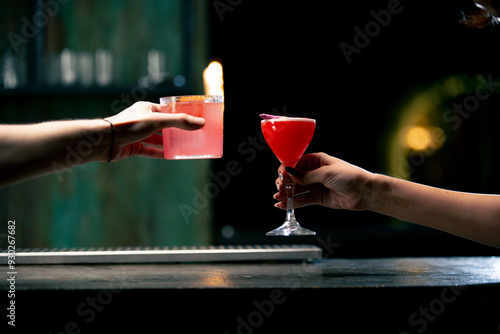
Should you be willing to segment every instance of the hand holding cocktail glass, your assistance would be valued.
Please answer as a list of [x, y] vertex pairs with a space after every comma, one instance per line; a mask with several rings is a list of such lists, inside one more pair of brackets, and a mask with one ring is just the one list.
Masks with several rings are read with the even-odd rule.
[[[292, 117], [281, 117], [263, 114], [261, 124], [263, 134], [266, 141], [280, 162], [287, 167], [295, 167], [297, 163], [305, 151], [313, 136], [315, 128], [315, 119]], [[295, 217], [293, 204], [295, 184], [286, 172], [280, 175], [283, 179], [285, 186], [287, 201], [287, 209], [285, 222], [279, 227], [267, 233], [268, 236], [286, 236], [315, 235], [316, 233], [300, 226]]]
[[[222, 96], [180, 96], [160, 98], [160, 102], [163, 113], [184, 113], [192, 116], [203, 117], [207, 122], [202, 129], [190, 132], [171, 128], [163, 129], [163, 146], [165, 159], [189, 159], [218, 158], [222, 156], [223, 129], [223, 106]], [[287, 167], [295, 167], [312, 139], [315, 128], [315, 119], [292, 117], [281, 117], [269, 115], [261, 115], [263, 119], [261, 123], [262, 131], [266, 141], [274, 153], [283, 165]], [[301, 227], [295, 218], [293, 202], [295, 184], [286, 172], [282, 175], [285, 186], [287, 199], [287, 210], [285, 222], [278, 228], [265, 234], [272, 236], [308, 235], [315, 235], [315, 232]]]

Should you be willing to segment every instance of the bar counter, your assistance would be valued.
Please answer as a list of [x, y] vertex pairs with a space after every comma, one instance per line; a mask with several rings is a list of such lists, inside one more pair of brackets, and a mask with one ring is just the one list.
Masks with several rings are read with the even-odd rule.
[[[96, 333], [113, 328], [117, 333], [138, 325], [144, 331], [156, 328], [165, 332], [208, 333], [245, 333], [292, 332], [303, 329], [309, 332], [353, 333], [379, 331], [387, 333], [430, 333], [465, 332], [498, 333], [500, 314], [500, 257], [451, 257], [446, 258], [321, 259], [305, 262], [264, 262], [143, 264], [53, 265], [24, 265], [16, 268], [15, 283], [16, 328], [36, 328], [39, 332], [56, 333]], [[9, 280], [3, 279], [0, 286], [4, 293], [1, 314], [5, 322], [8, 303]], [[8, 267], [2, 265], [2, 271], [7, 277]]]

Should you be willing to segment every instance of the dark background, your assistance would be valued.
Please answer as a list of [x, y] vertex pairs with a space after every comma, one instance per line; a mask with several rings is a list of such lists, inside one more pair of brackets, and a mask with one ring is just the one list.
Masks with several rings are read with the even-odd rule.
[[[266, 237], [265, 232], [281, 224], [286, 213], [273, 207], [278, 161], [260, 138], [260, 113], [281, 113], [316, 118], [317, 129], [307, 152], [323, 151], [374, 172], [386, 173], [388, 149], [387, 140], [394, 132], [399, 113], [415, 94], [426, 87], [439, 87], [449, 76], [461, 76], [475, 88], [477, 75], [497, 77], [499, 29], [468, 30], [458, 25], [462, 1], [407, 0], [401, 2], [402, 9], [348, 64], [339, 47], [340, 42], [353, 43], [356, 27], [363, 28], [374, 19], [370, 12], [386, 9], [389, 1], [370, 0], [334, 2], [316, 1], [208, 0], [210, 12], [210, 58], [221, 62], [224, 68], [225, 96], [225, 142], [223, 158], [213, 161], [214, 184], [219, 182], [214, 211], [214, 242], [222, 244], [313, 243], [323, 247], [326, 257], [500, 255], [498, 250], [427, 228], [398, 221], [372, 212], [350, 212], [313, 206], [297, 210], [298, 221], [319, 234], [313, 237]], [[74, 313], [77, 305], [107, 290], [54, 291], [43, 287], [38, 291], [18, 291], [16, 303], [19, 324], [55, 332], [74, 320], [85, 330], [131, 327], [123, 316], [132, 310], [142, 329], [152, 323], [158, 329], [157, 319], [175, 320], [182, 326], [206, 330], [207, 325], [226, 331], [235, 331], [238, 317], [254, 311], [254, 302], [269, 298], [271, 291], [264, 289], [125, 290], [88, 326]], [[160, 171], [171, 173], [179, 185], [174, 196], [188, 191], [187, 199], [191, 201], [191, 169], [183, 179], [187, 163], [158, 161], [144, 172], [145, 158], [111, 165], [100, 177], [111, 191], [76, 192], [96, 182], [84, 178], [88, 169], [79, 170], [81, 186], [62, 182], [61, 198], [52, 198], [54, 212], [99, 212], [90, 204], [85, 205], [85, 198], [97, 195], [105, 210], [105, 224], [97, 224], [98, 217], [90, 216], [92, 236], [84, 236], [80, 242], [93, 242], [92, 246], [123, 244], [124, 238], [104, 241], [96, 238], [114, 223], [117, 227], [109, 235], [131, 235], [130, 245], [168, 243], [164, 236], [174, 234], [173, 242], [201, 243], [193, 235], [205, 235], [198, 224], [167, 226], [165, 219], [171, 198], [152, 207], [162, 209], [149, 220], [123, 223], [119, 212], [142, 219], [151, 208], [143, 204], [163, 195], [158, 189], [162, 183], [152, 176]], [[380, 327], [415, 332], [407, 317], [442, 300], [444, 288], [438, 286], [431, 288], [326, 289], [285, 291], [290, 300], [265, 322], [266, 328], [296, 330], [301, 325], [333, 331], [363, 327], [365, 331]], [[447, 140], [442, 149], [415, 169], [411, 176], [414, 181], [457, 190], [500, 194], [498, 147], [500, 140], [498, 132], [500, 100], [496, 92], [454, 132], [446, 128]], [[469, 288], [431, 324], [426, 332], [496, 328], [497, 294], [491, 285]], [[16, 244], [19, 248], [29, 232], [37, 242], [47, 233], [37, 226], [52, 220], [44, 215], [32, 221], [18, 217], [41, 200], [31, 186], [36, 183], [27, 183], [22, 196], [0, 196], [4, 220], [17, 219]], [[112, 88], [82, 92], [55, 91], [58, 103], [51, 100], [50, 92], [44, 91], [37, 98], [46, 105], [64, 111], [70, 102], [89, 112], [88, 117], [103, 117], [122, 90]], [[21, 89], [11, 94], [3, 91], [1, 106], [15, 106], [19, 116], [42, 116], [37, 113], [27, 113], [23, 100], [34, 96]], [[470, 89], [462, 96], [442, 99], [437, 115], [470, 94]], [[159, 90], [148, 94], [148, 100], [157, 101], [155, 94], [172, 95], [180, 92]], [[228, 4], [221, 19], [213, 4]], [[224, 273], [215, 271], [206, 276], [224, 279]], [[354, 270], [343, 277], [368, 275]], [[155, 185], [140, 187], [139, 177]], [[41, 188], [47, 198], [55, 188]], [[64, 234], [66, 230], [53, 228], [53, 235]], [[48, 245], [59, 246], [53, 239], [46, 237]], [[54, 219], [59, 227], [68, 223]], [[291, 311], [298, 316], [290, 322]], [[50, 208], [42, 208], [40, 212], [50, 212]], [[82, 218], [70, 215], [70, 221]], [[15, 216], [8, 211], [12, 205]]]
[[[170, 161], [135, 158], [115, 164], [89, 164], [78, 168], [78, 173], [66, 173], [63, 183], [54, 174], [0, 190], [0, 211], [6, 219], [18, 219], [19, 247], [185, 246], [212, 244], [314, 243], [323, 246], [328, 255], [351, 257], [398, 256], [497, 255], [499, 250], [427, 228], [370, 212], [352, 212], [313, 206], [296, 210], [299, 223], [319, 233], [313, 237], [266, 237], [264, 233], [281, 225], [286, 213], [273, 207], [278, 161], [262, 139], [259, 113], [282, 114], [316, 118], [317, 128], [307, 152], [322, 151], [374, 172], [394, 175], [388, 161], [416, 159], [421, 152], [394, 153], [392, 149], [412, 103], [420, 102], [430, 125], [441, 128], [447, 138], [443, 146], [412, 167], [410, 179], [416, 182], [459, 191], [500, 194], [499, 123], [500, 98], [498, 86], [456, 129], [443, 116], [457, 103], [462, 103], [481, 86], [481, 78], [498, 82], [499, 26], [473, 30], [460, 26], [459, 19], [472, 2], [447, 0], [310, 2], [248, 0], [118, 1], [69, 1], [15, 57], [16, 64], [25, 65], [26, 79], [15, 89], [0, 88], [1, 123], [33, 122], [64, 118], [102, 118], [118, 111], [115, 102], [138, 87], [137, 79], [146, 74], [146, 60], [149, 49], [164, 50], [171, 76], [155, 88], [132, 98], [156, 102], [162, 96], [203, 93], [201, 73], [212, 59], [223, 64], [225, 99], [224, 157], [212, 160]], [[95, 52], [99, 48], [110, 49], [117, 71], [112, 85], [83, 87], [78, 84], [66, 87], [48, 85], [44, 76], [52, 72], [46, 63], [65, 48], [78, 52]], [[3, 67], [10, 52], [9, 32], [22, 33], [23, 18], [32, 18], [37, 0], [5, 1], [6, 12], [2, 12], [0, 50]], [[179, 205], [193, 206], [198, 198], [195, 191], [210, 192], [204, 202], [187, 221], [180, 211]], [[359, 48], [348, 63], [340, 44], [355, 46]], [[174, 87], [171, 80], [176, 73], [187, 77], [186, 86]], [[387, 21], [382, 26], [374, 17], [382, 17]], [[122, 100], [118, 109], [128, 107]], [[425, 104], [434, 101], [431, 109]]]
[[[398, 109], [419, 88], [431, 85], [453, 75], [471, 77], [496, 73], [498, 66], [498, 28], [468, 29], [458, 23], [464, 5], [456, 1], [400, 1], [398, 14], [391, 15], [391, 21], [370, 39], [369, 43], [347, 63], [339, 45], [343, 42], [353, 45], [357, 27], [363, 31], [367, 23], [375, 20], [371, 12], [385, 10], [392, 1], [352, 1], [336, 2], [242, 1], [228, 7], [216, 7], [217, 2], [211, 2], [211, 57], [220, 61], [224, 68], [225, 102], [225, 137], [224, 158], [215, 161], [214, 174], [227, 170], [227, 163], [236, 160], [241, 168], [215, 199], [215, 220], [218, 243], [307, 242], [317, 243], [321, 239], [341, 244], [336, 253], [343, 256], [394, 256], [498, 254], [498, 250], [413, 224], [397, 222], [390, 218], [370, 212], [350, 212], [327, 209], [317, 206], [299, 209], [296, 213], [298, 221], [319, 233], [316, 237], [280, 238], [263, 237], [265, 232], [280, 225], [286, 213], [273, 207], [274, 183], [279, 163], [268, 147], [253, 146], [255, 155], [238, 151], [238, 147], [249, 147], [250, 139], [260, 133], [260, 113], [280, 113], [315, 118], [317, 122], [316, 132], [307, 152], [323, 151], [374, 172], [383, 173], [387, 171], [384, 159], [387, 154], [387, 144], [384, 140], [391, 132]], [[496, 138], [498, 96], [492, 96], [481, 108], [482, 117], [469, 117], [457, 133], [449, 134], [445, 148], [449, 154], [436, 158], [444, 176], [430, 185], [465, 191], [498, 193], [500, 185], [495, 177], [498, 160], [494, 152], [477, 153], [486, 142], [477, 139], [479, 133], [487, 134], [487, 142], [495, 142]], [[412, 174], [412, 180], [428, 184], [434, 179], [423, 165]], [[223, 237], [219, 230], [229, 224], [235, 231], [231, 238]], [[444, 101], [445, 108], [452, 107], [452, 101]]]

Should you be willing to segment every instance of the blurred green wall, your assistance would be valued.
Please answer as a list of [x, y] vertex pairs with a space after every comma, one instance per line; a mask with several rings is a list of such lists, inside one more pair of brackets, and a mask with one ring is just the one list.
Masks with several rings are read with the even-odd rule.
[[[8, 220], [16, 220], [16, 244], [17, 248], [54, 247], [96, 247], [119, 246], [195, 245], [212, 243], [212, 204], [209, 198], [201, 204], [194, 203], [198, 189], [203, 192], [203, 187], [208, 183], [212, 162], [208, 160], [177, 161], [155, 160], [135, 157], [124, 161], [113, 163], [93, 163], [62, 173], [49, 175], [12, 186], [0, 190], [0, 217], [5, 227]], [[48, 86], [45, 78], [51, 74], [45, 66], [41, 84], [35, 88], [29, 80], [19, 80], [22, 86], [9, 90], [0, 87], [0, 123], [27, 123], [58, 119], [87, 118], [100, 118], [115, 114], [118, 105], [123, 110], [127, 105], [122, 99], [122, 95], [137, 92], [139, 77], [147, 74], [147, 54], [150, 49], [164, 51], [167, 81], [150, 89], [141, 89], [140, 99], [157, 102], [160, 96], [182, 94], [202, 94], [202, 70], [209, 63], [206, 39], [208, 27], [208, 8], [204, 1], [191, 1], [190, 15], [193, 31], [186, 32], [185, 11], [187, 7], [181, 0], [150, 0], [146, 1], [116, 0], [92, 1], [74, 0], [61, 6], [45, 27], [43, 54], [35, 57], [42, 57], [45, 64], [65, 48], [78, 52], [94, 52], [99, 48], [110, 50], [113, 55], [113, 83], [107, 87], [81, 87], [76, 84], [71, 87]], [[9, 43], [4, 37], [11, 31], [21, 33], [22, 17], [30, 18], [29, 7], [31, 1], [9, 1], [5, 9], [11, 13], [9, 20], [1, 25], [3, 40], [0, 44], [3, 65], [9, 51]], [[24, 65], [31, 60], [29, 40], [25, 49], [14, 55], [19, 76], [29, 67]], [[172, 87], [171, 79], [178, 74], [187, 75], [189, 85], [182, 87]], [[186, 215], [181, 209], [187, 207], [193, 209]]]

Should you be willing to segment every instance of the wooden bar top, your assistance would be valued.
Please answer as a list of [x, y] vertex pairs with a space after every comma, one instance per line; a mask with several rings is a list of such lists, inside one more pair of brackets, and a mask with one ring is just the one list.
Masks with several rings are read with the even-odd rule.
[[[440, 287], [449, 286], [500, 285], [500, 258], [496, 257], [431, 257], [427, 258], [384, 258], [362, 259], [322, 259], [309, 262], [292, 262], [258, 263], [254, 262], [222, 263], [134, 264], [62, 265], [21, 265], [16, 268], [16, 289], [21, 290], [38, 290], [125, 289], [201, 289], [222, 288], [226, 289], [309, 288], [370, 288], [393, 287]], [[0, 280], [0, 288], [6, 291], [9, 287], [8, 280]], [[7, 266], [2, 266], [2, 272], [8, 273]]]

